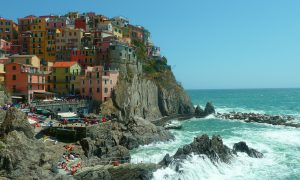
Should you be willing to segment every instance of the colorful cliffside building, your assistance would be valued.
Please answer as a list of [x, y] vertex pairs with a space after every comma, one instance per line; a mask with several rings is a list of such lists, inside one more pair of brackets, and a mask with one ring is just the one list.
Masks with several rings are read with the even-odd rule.
[[79, 80], [78, 76], [79, 76], [81, 72], [81, 68], [79, 64], [76, 62], [55, 62], [52, 67], [52, 72], [51, 76], [50, 81], [53, 82], [53, 92], [54, 92], [60, 95], [79, 94]]
[[64, 28], [62, 29], [57, 29], [56, 32], [56, 50], [59, 51], [73, 49], [80, 49], [81, 47], [81, 39], [83, 36], [83, 30], [81, 29], [76, 29]]
[[18, 31], [18, 27], [16, 23], [11, 20], [10, 20], [0, 17], [0, 39], [3, 39], [10, 42], [14, 39], [17, 39]]
[[111, 94], [117, 82], [119, 74], [118, 71], [110, 70], [104, 70], [103, 66], [98, 66], [90, 67], [88, 66], [85, 71], [83, 75], [80, 77], [81, 82], [80, 83], [80, 94], [84, 97], [88, 99], [92, 99], [98, 101], [104, 102], [105, 101], [112, 96], [111, 95]]
[[20, 96], [25, 100], [30, 103], [34, 98], [35, 94], [42, 95], [40, 94], [47, 96], [48, 92], [47, 94], [45, 87], [47, 76], [50, 73], [40, 69], [40, 60], [37, 56], [33, 55], [14, 55], [9, 57], [9, 59], [5, 67], [6, 72], [5, 77], [5, 85], [7, 90], [14, 96]]
[[[24, 98], [30, 101], [38, 91], [43, 92], [51, 91], [59, 95], [80, 94], [88, 98], [100, 101], [104, 101], [111, 96], [111, 91], [114, 87], [120, 72], [127, 71], [127, 66], [138, 66], [141, 70], [143, 65], [137, 61], [136, 48], [133, 42], [137, 40], [146, 46], [147, 55], [153, 59], [159, 59], [160, 55], [160, 48], [155, 46], [151, 41], [150, 36], [150, 32], [142, 26], [135, 26], [130, 24], [128, 19], [123, 17], [117, 17], [111, 18], [101, 15], [97, 15], [93, 12], [81, 14], [77, 12], [70, 12], [65, 15], [28, 16], [18, 19], [18, 26], [12, 21], [0, 18], [0, 37], [5, 39], [0, 41], [0, 54], [10, 54], [11, 56], [7, 59], [0, 60], [0, 82], [5, 81], [4, 77], [8, 77], [7, 84], [10, 90], [16, 94], [23, 94]], [[22, 83], [16, 84], [20, 81], [25, 81], [22, 76], [29, 76], [27, 84]], [[6, 73], [4, 67], [5, 62], [10, 70]], [[14, 80], [10, 73], [15, 74]], [[120, 67], [120, 63], [127, 65]], [[31, 88], [25, 88], [26, 85]], [[44, 81], [40, 80], [41, 76]], [[1, 62], [3, 67], [1, 70]], [[117, 69], [112, 71], [109, 69]]]
[[6, 57], [5, 56], [2, 52], [1, 54], [1, 48], [0, 51], [0, 84], [3, 85], [4, 85], [5, 79], [5, 65], [7, 62], [8, 58]]
[[30, 30], [32, 34], [32, 35], [29, 42], [29, 53], [37, 55], [42, 61], [45, 61], [45, 56], [46, 52], [45, 51], [46, 47], [45, 46], [46, 28], [46, 19], [44, 18], [37, 18], [33, 19], [31, 24], [30, 26]]
[[12, 44], [12, 43], [3, 39], [0, 39], [0, 50], [4, 52], [2, 53], [9, 54], [11, 52]]

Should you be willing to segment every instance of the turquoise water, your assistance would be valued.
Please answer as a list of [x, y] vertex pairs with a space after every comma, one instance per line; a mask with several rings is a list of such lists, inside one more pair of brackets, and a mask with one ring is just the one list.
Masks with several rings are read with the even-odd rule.
[[[212, 116], [202, 119], [196, 118], [182, 122], [183, 130], [174, 130], [170, 131], [175, 135], [175, 140], [163, 143], [157, 143], [139, 147], [139, 148], [131, 151], [134, 162], [159, 162], [166, 153], [173, 155], [179, 147], [191, 142], [195, 136], [206, 133], [210, 135], [217, 134], [221, 135], [225, 144], [231, 148], [235, 142], [246, 141], [249, 146], [258, 150], [264, 154], [264, 159], [259, 159], [251, 158], [243, 153], [239, 153], [238, 157], [234, 158], [230, 164], [220, 163], [216, 165], [212, 164], [206, 157], [202, 158], [198, 156], [194, 155], [183, 162], [183, 166], [184, 172], [180, 174], [175, 172], [175, 167], [160, 169], [154, 173], [154, 179], [239, 179], [300, 179], [300, 129], [281, 126], [275, 126], [264, 124], [248, 123], [232, 120], [224, 120], [218, 119]], [[216, 107], [217, 112], [241, 111], [246, 112], [257, 112], [271, 114], [282, 114], [299, 115], [300, 109], [300, 89], [263, 89], [259, 90], [192, 90], [188, 92], [194, 104], [199, 104], [204, 106], [206, 101], [212, 101]]]

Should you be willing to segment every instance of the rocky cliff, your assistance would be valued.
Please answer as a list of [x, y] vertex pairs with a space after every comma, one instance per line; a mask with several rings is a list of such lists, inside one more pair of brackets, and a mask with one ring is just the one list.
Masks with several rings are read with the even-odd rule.
[[[134, 66], [130, 68], [129, 72], [135, 72], [133, 73], [123, 72], [122, 71], [112, 97], [113, 106], [115, 110], [113, 114], [121, 121], [127, 122], [131, 119], [136, 117], [140, 117], [149, 121], [156, 120], [160, 118], [165, 116], [178, 115], [185, 115], [194, 113], [194, 108], [188, 96], [185, 92], [183, 88], [178, 84], [171, 70], [165, 70], [161, 72], [156, 72], [156, 74], [147, 74], [142, 71], [138, 67], [134, 68]], [[124, 65], [120, 64], [121, 68]], [[102, 107], [103, 110], [107, 107]]]
[[[164, 141], [172, 138], [172, 135], [163, 128], [153, 125], [153, 121], [158, 120], [164, 117], [182, 115], [182, 116], [194, 114], [194, 108], [188, 96], [181, 85], [176, 80], [171, 70], [163, 60], [149, 60], [145, 61], [138, 60], [136, 64], [128, 63], [122, 63], [118, 64], [114, 63], [114, 67], [120, 69], [120, 75], [116, 86], [110, 100], [102, 104], [101, 109], [102, 114], [116, 120], [118, 127], [124, 127], [118, 131], [117, 142], [121, 145], [131, 149], [136, 147], [139, 145], [148, 144], [155, 141]], [[145, 66], [150, 66], [150, 64], [153, 71], [145, 71]]]
[[55, 150], [49, 148], [45, 146], [43, 142], [37, 140], [33, 137], [34, 133], [33, 129], [28, 122], [26, 117], [24, 113], [14, 108], [10, 108], [9, 110], [1, 112], [4, 114], [4, 119], [0, 127], [0, 137], [1, 135], [0, 144], [0, 179], [3, 177], [14, 179], [18, 179], [22, 176], [22, 179], [52, 179], [49, 177], [54, 177], [58, 175], [52, 172], [52, 168], [55, 164], [61, 154], [60, 148], [54, 148]]
[[11, 98], [7, 92], [6, 93], [5, 89], [1, 83], [0, 85], [0, 105], [2, 105], [8, 102], [11, 102]]

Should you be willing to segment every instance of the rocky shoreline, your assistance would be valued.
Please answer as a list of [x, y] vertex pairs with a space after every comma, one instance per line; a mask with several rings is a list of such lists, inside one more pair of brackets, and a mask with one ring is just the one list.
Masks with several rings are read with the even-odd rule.
[[263, 154], [255, 149], [249, 147], [245, 142], [241, 142], [235, 143], [232, 149], [223, 144], [222, 138], [218, 135], [213, 135], [211, 140], [207, 134], [203, 134], [198, 136], [194, 138], [193, 142], [184, 146], [179, 148], [176, 153], [172, 156], [166, 154], [162, 161], [159, 164], [164, 168], [169, 166], [174, 167], [176, 172], [183, 173], [184, 169], [180, 168], [182, 167], [181, 163], [189, 156], [194, 155], [198, 155], [202, 157], [205, 156], [209, 158], [214, 164], [220, 162], [230, 164], [232, 159], [236, 157], [238, 152], [246, 153], [249, 157], [256, 158], [263, 158]]
[[300, 128], [300, 124], [290, 122], [293, 120], [295, 120], [295, 118], [291, 116], [273, 115], [262, 114], [254, 113], [249, 113], [235, 112], [231, 112], [229, 113], [216, 113], [215, 115], [217, 118], [233, 120], [240, 120], [249, 123], [253, 122], [260, 123], [265, 123], [275, 125], [281, 125], [293, 127], [298, 128]]

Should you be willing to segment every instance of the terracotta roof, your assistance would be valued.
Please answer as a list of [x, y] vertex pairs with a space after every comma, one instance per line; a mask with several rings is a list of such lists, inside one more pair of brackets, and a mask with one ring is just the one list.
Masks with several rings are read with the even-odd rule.
[[55, 62], [53, 65], [54, 68], [60, 68], [61, 66], [61, 68], [65, 67], [69, 67], [75, 64], [76, 63], [78, 63], [74, 61], [72, 62]]

